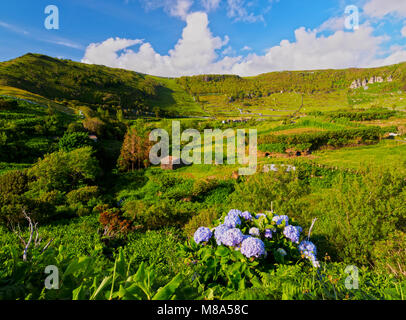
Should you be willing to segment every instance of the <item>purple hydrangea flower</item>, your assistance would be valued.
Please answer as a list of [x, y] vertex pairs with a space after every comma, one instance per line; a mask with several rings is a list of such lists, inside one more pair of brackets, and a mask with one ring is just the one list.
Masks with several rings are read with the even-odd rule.
[[265, 238], [271, 239], [273, 235], [273, 231], [274, 232], [276, 231], [272, 229], [265, 229]]
[[257, 258], [263, 255], [266, 255], [265, 246], [263, 242], [260, 239], [252, 237], [248, 237], [242, 242], [241, 249], [241, 253], [248, 258], [255, 257]]
[[212, 233], [210, 229], [205, 227], [201, 227], [197, 229], [194, 235], [194, 239], [197, 244], [202, 243], [200, 242], [205, 242], [209, 241], [212, 236]]
[[300, 233], [301, 228], [300, 227], [298, 228], [295, 226], [289, 225], [285, 227], [283, 233], [284, 234], [286, 238], [290, 239], [291, 241], [295, 243], [299, 243]]
[[228, 213], [227, 215], [231, 217], [231, 216], [236, 217], [237, 217], [241, 216], [242, 212], [240, 210], [236, 209], [231, 209]]
[[226, 231], [228, 231], [230, 228], [227, 226], [223, 224], [220, 224], [219, 226], [215, 228], [214, 235], [218, 246], [222, 244], [222, 240]]
[[320, 265], [319, 260], [318, 262], [316, 256], [317, 252], [316, 247], [312, 242], [308, 241], [302, 241], [299, 245], [299, 249], [300, 253], [306, 257], [312, 264], [315, 268], [318, 268]]
[[258, 213], [255, 217], [257, 219], [261, 218], [262, 217], [267, 217], [266, 214], [262, 213]]
[[224, 225], [225, 225], [230, 228], [235, 228], [236, 226], [241, 224], [241, 220], [238, 215], [234, 214], [230, 215], [227, 215], [224, 220]]
[[250, 212], [246, 211], [245, 211], [243, 212], [242, 212], [240, 216], [242, 217], [246, 220], [252, 220], [252, 216]]
[[234, 246], [234, 247], [238, 245], [243, 241], [244, 237], [240, 229], [234, 228], [233, 229], [229, 229], [225, 232], [223, 237], [222, 238], [222, 243], [227, 246]]
[[249, 233], [251, 236], [255, 236], [258, 237], [260, 236], [260, 232], [258, 228], [254, 227], [252, 228], [250, 228]]
[[317, 250], [315, 245], [310, 241], [303, 240], [299, 245], [299, 247], [298, 247], [301, 253], [307, 252], [312, 253], [315, 255], [317, 254]]
[[276, 222], [277, 225], [279, 225], [283, 223], [284, 220], [287, 227], [289, 220], [288, 216], [284, 215], [279, 215], [281, 216], [274, 216], [272, 219], [272, 221]]

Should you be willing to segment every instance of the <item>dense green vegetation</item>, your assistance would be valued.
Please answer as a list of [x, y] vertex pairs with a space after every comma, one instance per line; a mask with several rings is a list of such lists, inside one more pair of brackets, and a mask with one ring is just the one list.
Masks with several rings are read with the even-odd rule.
[[[330, 299], [345, 300], [404, 299], [406, 291], [406, 163], [405, 116], [400, 104], [392, 105], [398, 90], [404, 90], [403, 64], [377, 69], [358, 70], [273, 73], [250, 78], [212, 75], [166, 79], [30, 54], [0, 65], [0, 165], [0, 299], [285, 299]], [[258, 129], [258, 171], [252, 176], [238, 176], [238, 164], [213, 165], [197, 164], [166, 171], [147, 162], [150, 144], [148, 133], [155, 128], [165, 128], [170, 134], [172, 122], [167, 116], [192, 116], [213, 115], [208, 102], [223, 101], [214, 119], [180, 118], [181, 129]], [[254, 217], [237, 225], [244, 235], [258, 233], [257, 239], [263, 242], [268, 255], [250, 256], [225, 242], [218, 244], [214, 229], [225, 222], [236, 208]], [[221, 117], [240, 104], [253, 111], [257, 102], [273, 108], [273, 95], [294, 105], [282, 120], [253, 116], [245, 122], [222, 121]], [[353, 79], [391, 75], [394, 81], [374, 84], [368, 89], [347, 90]], [[46, 289], [44, 269], [52, 264], [59, 269], [59, 289]], [[285, 234], [288, 224], [275, 222], [273, 215], [288, 216], [290, 229], [301, 226], [300, 237], [294, 241]], [[313, 264], [300, 248], [302, 241], [311, 241], [318, 248], [314, 255], [320, 265]], [[345, 285], [350, 265], [358, 267], [359, 289], [352, 289]], [[202, 240], [195, 236], [201, 226], [213, 233], [212, 237]], [[373, 105], [388, 93], [390, 104]], [[329, 104], [336, 98], [348, 105]], [[267, 229], [274, 230], [271, 238], [264, 235]], [[304, 96], [304, 107], [298, 111], [301, 101], [302, 92]]]

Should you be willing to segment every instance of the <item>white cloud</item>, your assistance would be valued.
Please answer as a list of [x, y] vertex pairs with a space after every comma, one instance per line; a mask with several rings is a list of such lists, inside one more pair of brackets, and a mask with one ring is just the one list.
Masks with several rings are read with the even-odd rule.
[[[230, 69], [232, 65], [236, 62], [238, 58], [226, 57], [219, 61], [216, 51], [225, 46], [229, 40], [228, 36], [223, 40], [219, 37], [214, 37], [208, 27], [209, 22], [206, 13], [202, 12], [195, 12], [187, 16], [186, 21], [186, 26], [183, 30], [182, 37], [177, 43], [173, 49], [169, 51], [168, 55], [159, 55], [153, 48], [150, 43], [145, 43], [140, 40], [134, 40], [115, 38], [111, 38], [101, 43], [91, 44], [86, 50], [85, 55], [82, 61], [86, 63], [93, 63], [102, 64], [113, 67], [117, 67], [155, 75], [168, 76], [175, 76], [206, 73], [223, 73]], [[137, 52], [127, 48], [137, 44], [141, 44]], [[125, 50], [120, 54], [116, 53], [121, 50]]]
[[29, 32], [25, 30], [20, 28], [20, 27], [6, 23], [7, 22], [0, 21], [0, 27], [2, 27], [10, 30], [14, 32], [26, 35], [30, 34], [29, 33]]
[[86, 49], [85, 55], [81, 62], [87, 63], [107, 65], [113, 67], [120, 67], [124, 68], [127, 66], [121, 65], [120, 58], [117, 52], [132, 46], [143, 43], [140, 39], [135, 40], [115, 38], [110, 38], [101, 43], [93, 43], [89, 45]]
[[316, 29], [318, 32], [329, 31], [336, 31], [343, 30], [345, 26], [345, 19], [342, 15], [342, 17], [333, 17], [324, 22], [323, 24]]
[[219, 6], [221, 0], [201, 0], [201, 3], [203, 7], [204, 7], [206, 11], [216, 10]]
[[307, 30], [303, 27], [295, 30], [295, 41], [293, 42], [286, 40], [281, 41], [280, 45], [270, 48], [264, 56], [259, 56], [255, 54], [248, 55], [243, 61], [233, 66], [233, 73], [245, 75], [254, 75], [260, 73], [271, 71], [292, 70], [326, 69], [331, 68], [341, 68], [365, 66], [373, 62], [378, 51], [379, 45], [385, 39], [382, 37], [374, 37], [372, 27], [363, 24], [357, 32], [350, 32], [338, 31], [328, 37], [322, 36], [317, 36], [317, 30]]
[[159, 8], [163, 8], [166, 12], [172, 16], [181, 18], [185, 19], [188, 14], [190, 9], [193, 4], [193, 0], [140, 0], [143, 4], [146, 10], [154, 10]]
[[406, 37], [406, 26], [405, 26], [401, 29], [401, 33], [403, 37]]
[[[378, 66], [396, 63], [406, 60], [406, 50], [399, 46], [393, 46], [386, 52], [381, 51], [381, 45], [389, 39], [385, 36], [375, 36], [373, 27], [368, 24], [362, 24], [358, 30], [349, 32], [342, 30], [338, 30], [327, 36], [319, 34], [320, 27], [314, 30], [310, 30], [303, 27], [295, 30], [295, 41], [282, 40], [279, 44], [268, 49], [264, 55], [250, 53], [246, 56], [229, 56], [235, 53], [230, 47], [223, 48], [230, 42], [227, 36], [223, 39], [215, 36], [210, 32], [207, 14], [203, 12], [195, 12], [186, 16], [186, 24], [181, 37], [173, 49], [165, 55], [157, 53], [150, 43], [139, 40], [111, 38], [101, 43], [89, 44], [82, 62], [102, 64], [113, 67], [117, 67], [160, 76], [176, 76], [215, 73], [222, 74], [238, 74], [242, 76], [249, 76], [272, 71], [291, 70], [302, 70]], [[140, 45], [137, 50], [129, 48], [135, 45]], [[241, 50], [248, 51], [250, 47], [246, 46]], [[327, 23], [321, 26], [331, 25]]]
[[244, 0], [227, 0], [228, 8], [227, 14], [229, 18], [234, 18], [235, 21], [240, 21], [247, 22], [251, 23], [260, 21], [264, 22], [264, 18], [262, 14], [260, 15], [255, 15], [251, 12], [250, 14], [246, 8], [247, 6], [251, 6], [252, 3], [250, 3], [246, 4]]
[[381, 18], [388, 14], [395, 14], [402, 17], [406, 17], [406, 1], [402, 0], [370, 0], [364, 7], [363, 9], [366, 14], [373, 17]]
[[245, 46], [240, 50], [245, 51], [252, 51], [252, 48], [248, 46]]

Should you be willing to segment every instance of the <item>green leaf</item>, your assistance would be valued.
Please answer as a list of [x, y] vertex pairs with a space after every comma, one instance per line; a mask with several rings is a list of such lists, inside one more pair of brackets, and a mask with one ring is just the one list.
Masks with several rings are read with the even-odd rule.
[[229, 252], [230, 252], [228, 248], [223, 246], [219, 246], [215, 252], [215, 255], [223, 257], [229, 254]]
[[174, 293], [181, 283], [183, 279], [181, 274], [177, 274], [165, 287], [160, 288], [153, 298], [151, 299], [154, 300], [167, 300], [171, 298], [171, 297]]
[[96, 300], [98, 297], [102, 292], [105, 287], [109, 285], [110, 281], [112, 280], [112, 276], [107, 276], [109, 277], [105, 277], [99, 286], [95, 291], [90, 298], [90, 300]]
[[89, 257], [83, 256], [76, 260], [76, 259], [69, 264], [63, 275], [63, 277], [73, 274], [78, 271], [80, 271], [84, 272], [87, 268], [87, 266], [91, 259]]

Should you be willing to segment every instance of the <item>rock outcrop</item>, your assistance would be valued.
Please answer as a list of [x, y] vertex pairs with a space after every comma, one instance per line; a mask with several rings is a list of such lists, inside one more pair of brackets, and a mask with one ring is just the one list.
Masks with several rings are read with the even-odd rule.
[[[366, 78], [362, 79], [357, 79], [352, 82], [350, 86], [350, 89], [356, 89], [362, 87], [366, 88], [368, 84], [379, 83], [385, 82], [384, 81], [383, 77], [379, 76], [373, 76], [369, 79]], [[392, 81], [392, 77], [390, 75], [387, 79], [388, 83]]]

